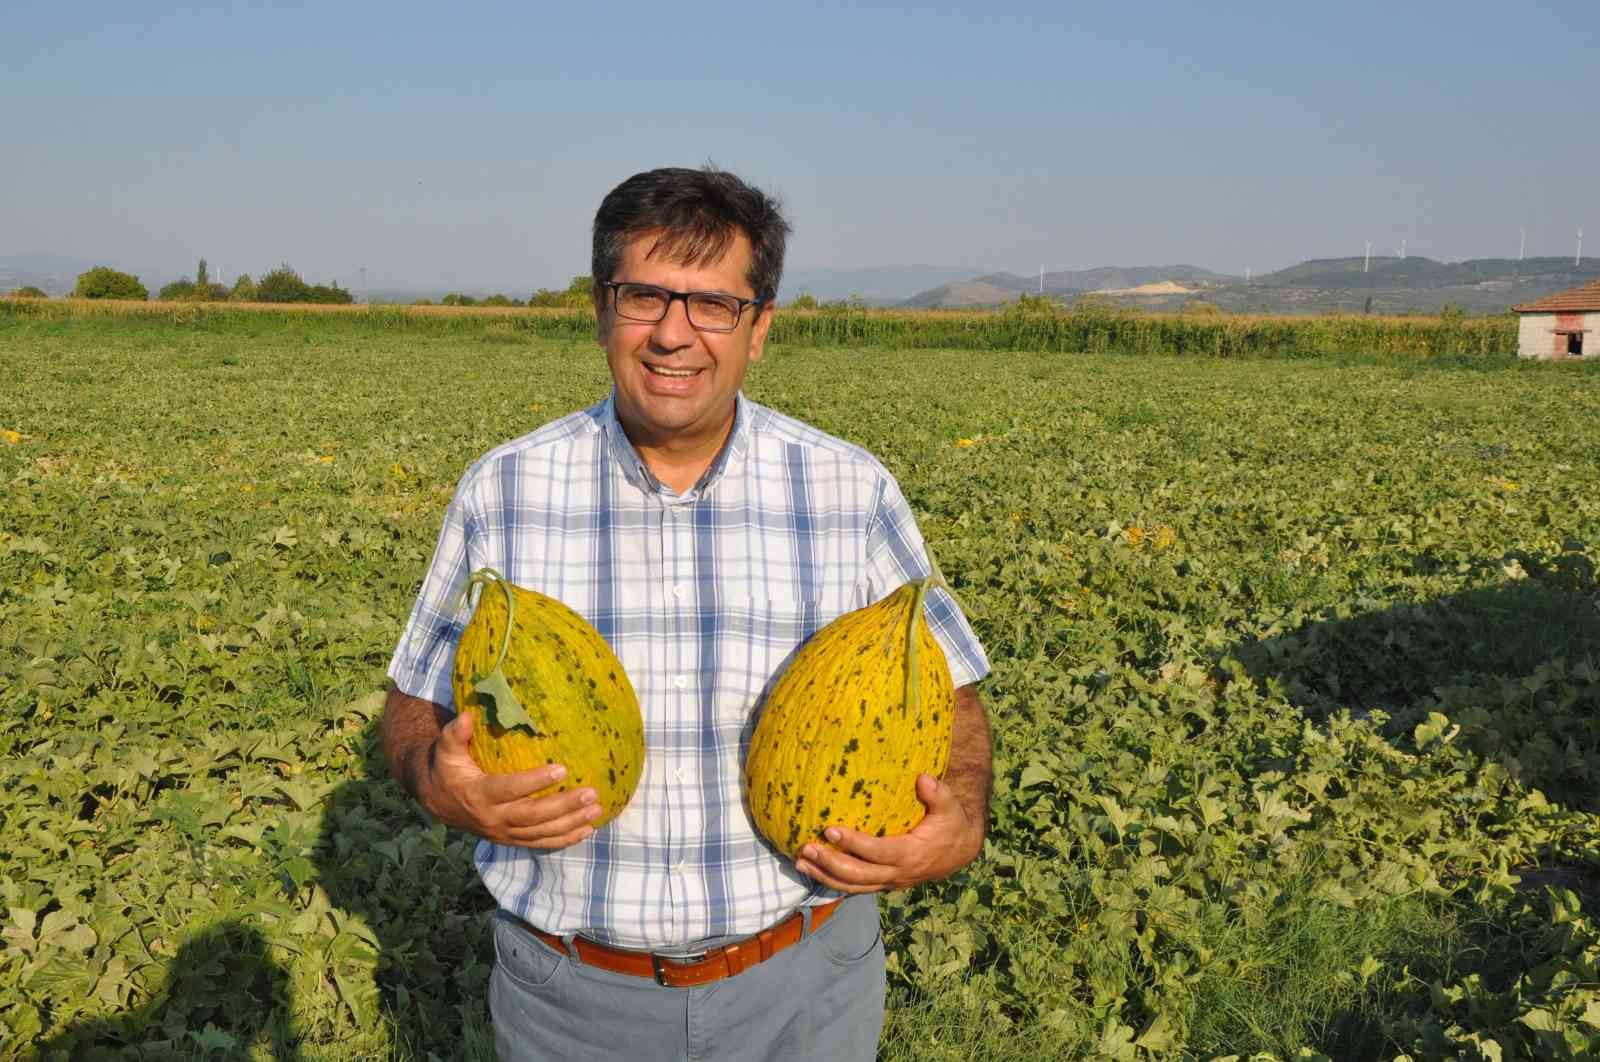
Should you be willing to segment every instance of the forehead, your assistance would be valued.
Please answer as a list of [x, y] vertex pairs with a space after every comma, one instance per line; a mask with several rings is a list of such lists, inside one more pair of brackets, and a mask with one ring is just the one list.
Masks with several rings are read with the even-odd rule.
[[616, 279], [659, 284], [684, 290], [711, 289], [750, 293], [748, 276], [752, 255], [750, 242], [742, 232], [734, 231], [723, 248], [707, 247], [704, 243], [663, 230], [653, 230], [631, 238], [625, 244]]

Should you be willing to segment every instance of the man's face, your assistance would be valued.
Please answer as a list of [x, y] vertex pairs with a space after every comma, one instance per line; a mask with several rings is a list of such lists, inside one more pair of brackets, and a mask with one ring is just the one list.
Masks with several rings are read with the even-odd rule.
[[[732, 333], [698, 331], [689, 322], [685, 300], [673, 300], [664, 319], [653, 324], [629, 320], [615, 314], [610, 293], [596, 284], [599, 335], [617, 390], [617, 416], [636, 444], [658, 446], [680, 440], [718, 439], [727, 431], [735, 412], [735, 398], [750, 364], [760, 358], [773, 314], [771, 305], [746, 307]], [[715, 263], [687, 266], [667, 261], [664, 256], [646, 257], [656, 238], [648, 233], [629, 242], [614, 276], [611, 281], [651, 284], [677, 292], [710, 291], [747, 298], [755, 297], [746, 277], [751, 258], [750, 241], [740, 232], [721, 259]]]

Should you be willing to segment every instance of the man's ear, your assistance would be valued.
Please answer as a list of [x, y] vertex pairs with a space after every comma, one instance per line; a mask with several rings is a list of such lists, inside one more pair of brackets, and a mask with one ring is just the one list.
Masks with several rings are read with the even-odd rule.
[[604, 348], [606, 347], [609, 323], [605, 305], [605, 297], [606, 289], [596, 284], [591, 291], [591, 300], [596, 316], [596, 329], [595, 336], [597, 344]]
[[763, 354], [767, 337], [775, 315], [776, 304], [775, 300], [762, 305], [753, 325], [748, 359], [752, 362], [759, 361]]

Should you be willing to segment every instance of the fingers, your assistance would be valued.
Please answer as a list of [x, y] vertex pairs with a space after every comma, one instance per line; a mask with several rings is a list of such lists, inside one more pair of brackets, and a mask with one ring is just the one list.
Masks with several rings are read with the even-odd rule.
[[579, 816], [575, 823], [587, 822], [598, 816], [602, 809], [598, 803], [596, 791], [592, 787], [549, 794], [543, 797], [518, 799], [504, 804], [501, 808], [503, 825], [509, 829], [524, 829]]
[[918, 775], [915, 785], [916, 795], [928, 810], [929, 815], [953, 809], [959, 802], [953, 789], [941, 780], [925, 773]]
[[586, 839], [595, 832], [591, 823], [599, 814], [598, 805], [590, 805], [584, 808], [564, 816], [534, 825], [507, 829], [502, 837], [498, 839], [501, 843], [531, 848], [548, 849], [562, 848]]
[[833, 848], [820, 844], [805, 845], [796, 864], [797, 869], [829, 887], [851, 893], [874, 892], [897, 887], [906, 876], [904, 872], [907, 863], [915, 858], [916, 843], [905, 838], [872, 838], [853, 830], [834, 827], [827, 831], [827, 840], [841, 847]]
[[463, 710], [449, 723], [442, 728], [439, 743], [439, 752], [467, 754], [473, 726], [472, 716]]
[[566, 776], [566, 768], [560, 764], [546, 764], [533, 769], [505, 774], [482, 774], [476, 785], [484, 799], [495, 804], [506, 804], [532, 797], [561, 782]]

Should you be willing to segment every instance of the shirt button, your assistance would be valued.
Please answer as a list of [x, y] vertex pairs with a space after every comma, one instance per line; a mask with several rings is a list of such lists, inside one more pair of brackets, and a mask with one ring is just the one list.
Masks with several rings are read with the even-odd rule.
[[679, 767], [674, 771], [676, 780], [681, 783], [687, 783], [689, 775], [686, 768]]
[[680, 583], [672, 586], [672, 593], [674, 597], [680, 600], [684, 599], [688, 592], [686, 584]]
[[689, 677], [685, 674], [680, 674], [674, 677], [673, 682], [675, 687], [680, 689], [687, 688], [689, 681]]

